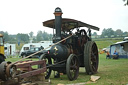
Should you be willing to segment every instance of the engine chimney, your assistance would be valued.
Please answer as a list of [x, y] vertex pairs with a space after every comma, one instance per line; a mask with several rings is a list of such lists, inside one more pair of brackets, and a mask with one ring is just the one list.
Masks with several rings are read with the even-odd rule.
[[61, 15], [63, 14], [61, 9], [58, 7], [55, 9], [54, 16], [55, 14], [55, 25], [56, 33], [55, 42], [57, 42], [61, 40], [61, 29], [62, 23], [62, 19]]

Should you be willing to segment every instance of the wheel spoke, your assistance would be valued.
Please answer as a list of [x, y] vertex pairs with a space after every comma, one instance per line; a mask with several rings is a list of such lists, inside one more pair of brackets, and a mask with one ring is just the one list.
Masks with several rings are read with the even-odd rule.
[[97, 70], [96, 69], [94, 65], [92, 65], [92, 66], [93, 71]]
[[97, 64], [97, 55], [96, 46], [94, 45], [92, 46], [91, 57], [91, 62], [92, 70], [95, 71], [96, 71], [96, 70], [97, 66], [96, 68]]
[[97, 62], [96, 56], [92, 56], [94, 57], [91, 57], [91, 61], [93, 62]]

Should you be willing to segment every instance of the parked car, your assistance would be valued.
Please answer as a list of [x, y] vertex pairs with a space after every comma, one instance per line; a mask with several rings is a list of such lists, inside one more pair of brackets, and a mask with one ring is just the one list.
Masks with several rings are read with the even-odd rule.
[[[46, 48], [53, 44], [52, 41], [42, 41], [38, 43], [28, 43], [23, 45], [20, 51], [19, 56], [20, 57], [21, 57], [21, 53], [27, 51], [31, 49], [31, 48], [38, 47], [38, 48], [42, 46], [45, 48]], [[51, 48], [46, 49], [49, 50]]]
[[[23, 58], [37, 52], [43, 49], [43, 46], [42, 48], [40, 47], [35, 47], [31, 48], [27, 51], [25, 51], [21, 53], [21, 57]], [[43, 51], [38, 53], [33, 56], [32, 57], [34, 57], [39, 58], [40, 56], [41, 55], [46, 52], [48, 51], [45, 50]], [[31, 58], [31, 57], [30, 57], [30, 58]]]

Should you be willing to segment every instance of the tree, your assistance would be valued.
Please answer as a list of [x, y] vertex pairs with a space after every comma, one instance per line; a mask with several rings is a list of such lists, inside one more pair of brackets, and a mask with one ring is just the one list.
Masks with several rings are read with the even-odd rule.
[[34, 33], [31, 31], [29, 34], [30, 38], [33, 38]]
[[115, 36], [116, 35], [122, 36], [123, 35], [123, 31], [121, 29], [117, 29], [115, 32]]
[[17, 40], [21, 42], [22, 40], [25, 44], [26, 43], [29, 41], [29, 37], [28, 34], [26, 34], [18, 33], [17, 36]]
[[48, 41], [49, 39], [49, 34], [47, 32], [43, 31], [42, 37], [44, 38], [42, 39]]
[[126, 30], [123, 34], [124, 36], [128, 36], [128, 32]]
[[106, 36], [110, 38], [113, 34], [114, 36], [114, 32], [112, 28], [104, 29], [106, 28], [104, 28], [101, 35], [101, 38], [104, 38]]
[[126, 1], [125, 5], [124, 3], [125, 6], [128, 5], [128, 0], [122, 0], [125, 2]]
[[43, 31], [38, 31], [36, 38], [38, 42], [41, 41], [46, 41], [51, 40], [52, 36], [52, 34], [48, 34], [48, 33], [44, 31], [42, 32]]
[[108, 28], [107, 30], [107, 34], [109, 38], [113, 35], [114, 35], [114, 32], [112, 28]]
[[101, 38], [104, 38], [106, 34], [106, 29], [104, 28], [101, 35]]
[[42, 33], [43, 35], [42, 31], [38, 31], [37, 36], [36, 37], [37, 41], [42, 41], [43, 40]]
[[97, 36], [97, 33], [95, 32], [91, 35], [93, 36]]
[[5, 42], [8, 42], [10, 39], [8, 32], [6, 32], [0, 31], [0, 34], [3, 34], [4, 38], [3, 36]]
[[16, 37], [16, 35], [9, 35], [9, 43], [11, 43], [15, 44], [17, 42]]

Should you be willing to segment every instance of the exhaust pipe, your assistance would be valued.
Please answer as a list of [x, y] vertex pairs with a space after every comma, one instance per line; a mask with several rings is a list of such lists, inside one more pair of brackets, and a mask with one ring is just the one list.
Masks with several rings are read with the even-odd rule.
[[58, 6], [55, 10], [54, 14], [55, 16], [55, 29], [56, 31], [55, 42], [57, 42], [61, 40], [61, 31], [62, 21], [62, 17], [61, 17], [63, 13], [62, 12], [62, 11]]

